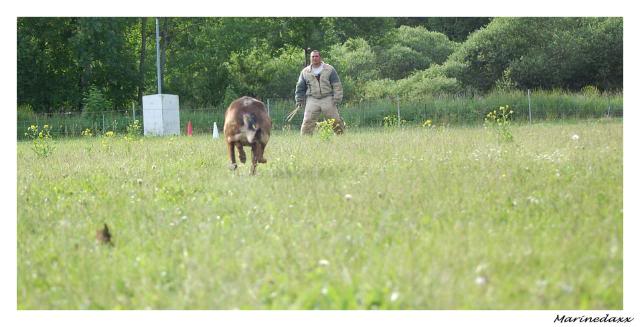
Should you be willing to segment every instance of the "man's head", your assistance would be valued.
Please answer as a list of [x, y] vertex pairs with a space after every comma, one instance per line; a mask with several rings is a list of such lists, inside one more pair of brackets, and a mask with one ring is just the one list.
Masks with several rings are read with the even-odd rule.
[[317, 50], [313, 50], [310, 54], [311, 62], [313, 65], [317, 65], [321, 63], [322, 59], [319, 51]]

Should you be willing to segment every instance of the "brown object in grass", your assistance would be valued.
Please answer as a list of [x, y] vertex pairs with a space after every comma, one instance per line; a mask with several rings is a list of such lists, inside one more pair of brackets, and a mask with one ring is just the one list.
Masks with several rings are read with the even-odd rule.
[[96, 230], [96, 239], [102, 244], [106, 244], [114, 246], [113, 245], [112, 240], [112, 236], [106, 223], [105, 222], [104, 227], [104, 228]]

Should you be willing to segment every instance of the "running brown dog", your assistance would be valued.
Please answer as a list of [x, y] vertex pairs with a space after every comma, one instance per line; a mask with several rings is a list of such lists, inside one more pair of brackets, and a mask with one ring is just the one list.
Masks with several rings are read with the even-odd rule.
[[234, 100], [227, 109], [225, 114], [224, 133], [227, 144], [230, 161], [230, 169], [235, 170], [237, 166], [235, 155], [235, 149], [237, 148], [239, 154], [239, 158], [242, 163], [246, 163], [246, 155], [243, 149], [244, 146], [250, 146], [252, 151], [252, 163], [251, 174], [255, 175], [257, 163], [266, 163], [267, 161], [263, 156], [265, 148], [269, 140], [272, 124], [264, 103], [254, 98], [245, 96], [241, 98]]

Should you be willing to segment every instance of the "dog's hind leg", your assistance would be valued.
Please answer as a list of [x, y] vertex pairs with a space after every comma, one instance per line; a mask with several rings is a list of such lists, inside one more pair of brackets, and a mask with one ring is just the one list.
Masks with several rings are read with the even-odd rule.
[[231, 170], [235, 170], [237, 167], [237, 165], [235, 155], [235, 147], [234, 142], [228, 142], [227, 144], [228, 148], [228, 152], [230, 160], [230, 164], [229, 167]]
[[266, 145], [266, 143], [263, 143], [259, 142], [257, 143], [261, 146], [259, 148], [258, 159], [257, 159], [259, 163], [267, 163], [267, 161], [264, 157], [264, 152]]
[[252, 162], [251, 175], [255, 175], [256, 169], [260, 154], [261, 148], [261, 144], [258, 142], [256, 142], [251, 144], [252, 156]]
[[240, 142], [236, 142], [237, 150], [238, 148], [239, 158], [240, 162], [244, 164], [246, 161], [246, 154], [241, 143], [240, 145]]

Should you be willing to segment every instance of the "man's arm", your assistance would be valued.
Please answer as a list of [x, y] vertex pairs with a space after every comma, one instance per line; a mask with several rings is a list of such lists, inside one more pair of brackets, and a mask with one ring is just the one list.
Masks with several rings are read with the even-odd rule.
[[333, 99], [336, 104], [338, 104], [342, 101], [343, 95], [343, 90], [341, 82], [339, 77], [335, 69], [333, 69], [329, 77], [330, 84], [332, 85], [333, 91]]
[[297, 82], [295, 92], [295, 98], [296, 104], [301, 104], [304, 100], [307, 88], [306, 80], [305, 80], [303, 75], [302, 71]]

